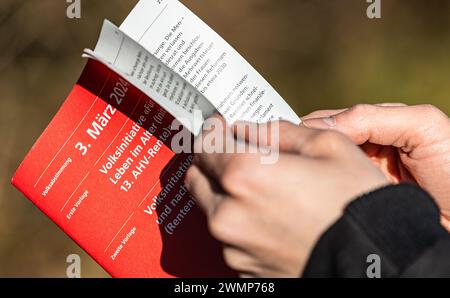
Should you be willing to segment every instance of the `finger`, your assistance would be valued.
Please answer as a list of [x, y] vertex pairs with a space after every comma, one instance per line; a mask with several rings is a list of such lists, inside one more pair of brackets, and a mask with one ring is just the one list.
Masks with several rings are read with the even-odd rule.
[[[343, 108], [345, 109], [335, 109], [321, 110], [315, 111], [309, 114], [302, 117], [302, 121], [309, 120], [307, 119], [322, 118], [328, 117], [339, 114], [349, 109], [347, 108]], [[379, 106], [390, 107], [394, 107], [407, 106], [406, 104], [402, 103], [380, 103], [375, 105]]]
[[341, 113], [346, 110], [348, 109], [346, 108], [344, 109], [337, 109], [321, 110], [315, 111], [309, 114], [302, 117], [301, 116], [302, 121], [315, 118], [322, 118], [327, 117]]
[[359, 145], [368, 142], [380, 145], [400, 147], [409, 152], [424, 142], [424, 128], [434, 121], [435, 113], [423, 106], [402, 106], [358, 105], [353, 108], [331, 117], [304, 120], [304, 124], [309, 127], [323, 129], [335, 129], [345, 134], [352, 139], [353, 142]]
[[241, 274], [253, 276], [256, 269], [256, 263], [253, 257], [241, 249], [233, 246], [226, 245], [223, 251], [224, 259], [228, 266], [233, 269], [237, 271]]
[[233, 131], [237, 139], [243, 140], [257, 146], [265, 146], [275, 150], [279, 150], [283, 152], [291, 152], [300, 153], [303, 143], [317, 133], [317, 132], [311, 129], [284, 121], [277, 121], [264, 124], [258, 124], [246, 122], [236, 122], [233, 126]]
[[219, 197], [214, 191], [212, 183], [200, 170], [197, 166], [193, 165], [189, 169], [186, 175], [185, 180], [185, 184], [191, 194], [196, 200], [205, 213], [209, 215], [213, 213], [217, 205], [220, 201]]
[[196, 153], [194, 157], [194, 162], [205, 174], [214, 179], [219, 180], [223, 172], [223, 170], [229, 162], [231, 155], [226, 153], [235, 151], [234, 137], [230, 127], [226, 123], [225, 119], [219, 115], [215, 115], [205, 121], [202, 132], [199, 135], [195, 140], [194, 149]]

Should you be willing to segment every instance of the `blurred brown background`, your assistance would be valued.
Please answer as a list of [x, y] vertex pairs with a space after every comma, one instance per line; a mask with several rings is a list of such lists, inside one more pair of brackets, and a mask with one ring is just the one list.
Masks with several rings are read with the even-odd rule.
[[[300, 115], [316, 109], [343, 107], [362, 102], [400, 101], [408, 103], [432, 103], [450, 114], [450, 0], [382, 0], [383, 20], [369, 20], [366, 15], [366, 0], [186, 0], [182, 1], [224, 37], [266, 77]], [[83, 47], [94, 47], [103, 19], [107, 18], [119, 25], [137, 0], [82, 0], [82, 20], [73, 20], [66, 18], [66, 0], [0, 0], [0, 272], [0, 276], [37, 276], [64, 277], [67, 265], [65, 261], [68, 254], [77, 253], [82, 256], [82, 276], [87, 277], [99, 277], [108, 275], [48, 219], [8, 183], [15, 169], [55, 113], [77, 79], [85, 62], [80, 56]]]

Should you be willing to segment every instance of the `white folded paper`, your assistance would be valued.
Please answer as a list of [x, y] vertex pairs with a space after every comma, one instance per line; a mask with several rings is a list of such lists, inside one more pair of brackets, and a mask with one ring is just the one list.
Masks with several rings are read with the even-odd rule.
[[168, 111], [195, 135], [199, 133], [204, 120], [216, 111], [220, 112], [230, 124], [236, 121], [247, 121], [260, 123], [283, 119], [298, 124], [302, 121], [283, 99], [257, 71], [223, 39], [186, 7], [177, 0], [141, 0], [119, 28], [105, 20], [95, 51], [85, 50], [85, 56], [96, 59], [103, 63], [129, 81]]

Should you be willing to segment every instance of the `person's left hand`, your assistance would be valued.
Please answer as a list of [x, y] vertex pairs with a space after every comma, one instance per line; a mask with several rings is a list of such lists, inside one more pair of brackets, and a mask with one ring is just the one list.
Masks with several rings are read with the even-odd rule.
[[[340, 217], [346, 205], [354, 198], [388, 184], [387, 179], [371, 162], [358, 147], [339, 132], [314, 130], [280, 121], [279, 139], [281, 152], [277, 162], [270, 165], [261, 165], [261, 155], [254, 153], [233, 154], [229, 153], [204, 153], [196, 154], [193, 165], [189, 170], [186, 177], [186, 185], [207, 215], [209, 227], [212, 235], [224, 244], [224, 258], [228, 265], [243, 276], [262, 277], [299, 277], [315, 244], [323, 233]], [[204, 139], [207, 134], [234, 136], [233, 134], [216, 127], [210, 131], [203, 133]], [[234, 131], [244, 131], [236, 127], [253, 125], [247, 123], [235, 124]], [[229, 138], [221, 143], [226, 147]]]

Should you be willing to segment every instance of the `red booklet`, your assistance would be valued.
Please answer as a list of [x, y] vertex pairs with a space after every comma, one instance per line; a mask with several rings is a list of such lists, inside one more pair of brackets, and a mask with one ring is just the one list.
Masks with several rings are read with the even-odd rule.
[[184, 185], [184, 176], [194, 158], [189, 154], [176, 154], [171, 149], [171, 141], [179, 136], [172, 126], [174, 118], [193, 134], [198, 134], [205, 119], [218, 110], [230, 124], [238, 120], [264, 122], [282, 119], [298, 124], [300, 119], [284, 100], [253, 67], [216, 33], [177, 0], [140, 1], [119, 28], [108, 21], [104, 22], [95, 50], [85, 50], [84, 56], [90, 58], [79, 80], [57, 114], [23, 161], [11, 182], [69, 235], [114, 277], [224, 277], [236, 275], [224, 263], [220, 244], [210, 236], [204, 216]]
[[192, 155], [185, 154], [177, 155], [170, 148], [171, 139], [175, 132], [169, 128], [174, 118], [138, 89], [102, 64], [93, 60], [89, 60], [79, 80], [54, 118], [23, 161], [11, 182], [96, 260], [106, 270], [114, 277], [219, 277], [235, 275], [226, 266], [222, 258], [221, 245], [209, 235], [204, 217], [184, 185], [184, 176], [192, 161]]

